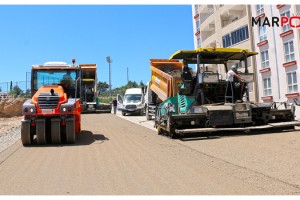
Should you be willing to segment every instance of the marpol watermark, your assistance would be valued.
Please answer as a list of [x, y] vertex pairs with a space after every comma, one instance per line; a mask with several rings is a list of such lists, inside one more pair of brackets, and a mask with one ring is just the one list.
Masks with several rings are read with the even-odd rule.
[[288, 24], [291, 28], [300, 28], [300, 15], [298, 12], [296, 15], [292, 15], [291, 17], [284, 16], [276, 17], [252, 17], [251, 23], [253, 28], [255, 25], [259, 26], [278, 27], [282, 27]]

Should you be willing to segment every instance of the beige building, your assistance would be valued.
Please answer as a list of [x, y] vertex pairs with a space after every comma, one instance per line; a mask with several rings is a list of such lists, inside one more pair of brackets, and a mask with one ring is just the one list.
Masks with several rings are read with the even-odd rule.
[[[254, 45], [252, 33], [251, 20], [251, 5], [224, 5], [193, 5], [192, 9], [193, 15], [194, 42], [195, 48], [202, 47], [243, 48], [252, 51], [254, 50]], [[255, 89], [254, 84], [249, 84], [249, 94], [250, 100], [257, 100], [257, 95]], [[211, 65], [208, 70], [220, 73], [225, 77], [225, 71], [223, 67], [216, 65]], [[253, 57], [248, 59], [249, 74], [256, 70], [255, 65], [255, 57]], [[244, 66], [238, 66], [240, 71], [244, 71]], [[233, 62], [229, 63], [229, 67], [233, 64], [237, 64]]]

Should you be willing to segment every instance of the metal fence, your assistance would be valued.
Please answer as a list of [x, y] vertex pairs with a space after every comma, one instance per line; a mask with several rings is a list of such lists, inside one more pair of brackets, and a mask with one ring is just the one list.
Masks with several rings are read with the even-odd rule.
[[12, 81], [10, 82], [0, 82], [0, 98], [8, 98], [25, 97], [29, 97], [30, 95], [31, 86], [30, 81]]

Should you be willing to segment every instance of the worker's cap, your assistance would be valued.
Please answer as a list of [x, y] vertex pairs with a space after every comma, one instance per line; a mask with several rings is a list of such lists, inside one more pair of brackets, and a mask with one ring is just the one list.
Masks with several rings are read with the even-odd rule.
[[237, 68], [236, 65], [232, 65], [231, 68], [232, 69], [236, 69]]

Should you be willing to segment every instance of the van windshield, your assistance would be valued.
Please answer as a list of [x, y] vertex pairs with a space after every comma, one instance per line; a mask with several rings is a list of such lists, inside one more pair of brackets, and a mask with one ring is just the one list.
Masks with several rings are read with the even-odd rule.
[[141, 99], [142, 95], [140, 94], [128, 94], [124, 96], [124, 101], [127, 103], [131, 103], [129, 102], [133, 103], [137, 103], [141, 101]]

